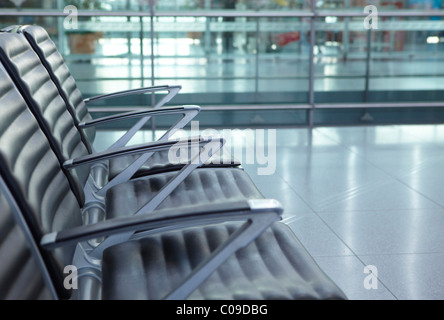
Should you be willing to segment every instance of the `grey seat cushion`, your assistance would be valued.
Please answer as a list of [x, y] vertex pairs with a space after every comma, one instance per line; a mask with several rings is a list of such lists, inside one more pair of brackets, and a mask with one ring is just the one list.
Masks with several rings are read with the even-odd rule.
[[[240, 250], [226, 261], [190, 295], [188, 299], [204, 299], [208, 300], [223, 299], [268, 299], [346, 299], [345, 295], [322, 271], [300, 243], [289, 227], [283, 223], [276, 222], [247, 247]], [[129, 242], [109, 248], [104, 252], [103, 267], [103, 299], [161, 299], [190, 273], [192, 269], [231, 234], [240, 225], [236, 223], [226, 223], [217, 225], [173, 231], [147, 237], [141, 240]]]
[[[239, 201], [253, 199], [262, 199], [263, 196], [254, 184], [246, 172], [238, 168], [201, 168], [192, 172], [159, 206], [158, 209], [191, 206], [205, 206], [208, 204], [223, 203], [229, 201]], [[118, 185], [110, 189], [106, 196], [107, 219], [125, 216], [133, 214], [147, 202], [170, 180], [176, 175], [176, 171], [148, 176], [132, 180], [124, 184]]]

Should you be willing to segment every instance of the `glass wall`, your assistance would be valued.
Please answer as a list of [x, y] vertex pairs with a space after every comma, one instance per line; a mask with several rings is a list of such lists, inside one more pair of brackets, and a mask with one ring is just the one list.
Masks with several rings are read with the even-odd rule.
[[[340, 115], [347, 108], [381, 107], [412, 106], [439, 107], [444, 97], [444, 19], [441, 0], [364, 1], [358, 0], [311, 1], [307, 0], [151, 0], [109, 0], [105, 1], [85, 0], [0, 0], [0, 27], [16, 24], [39, 24], [46, 28], [64, 56], [85, 97], [144, 86], [171, 84], [181, 84], [183, 89], [174, 104], [197, 104], [219, 111], [234, 105], [237, 110], [255, 107], [292, 111], [292, 123], [321, 122], [324, 117], [312, 117], [311, 113], [325, 110], [328, 115], [336, 107]], [[147, 101], [135, 97], [116, 104], [137, 106]], [[367, 5], [373, 5], [377, 12], [364, 11]], [[369, 28], [367, 23], [371, 21], [378, 24]]]
[[443, 101], [444, 71], [441, 63], [444, 58], [444, 21], [433, 19], [429, 17], [383, 17], [378, 20], [378, 29], [362, 29], [362, 19], [352, 18], [325, 17], [316, 20], [315, 69], [315, 92], [319, 103], [331, 100], [338, 102], [378, 102]]

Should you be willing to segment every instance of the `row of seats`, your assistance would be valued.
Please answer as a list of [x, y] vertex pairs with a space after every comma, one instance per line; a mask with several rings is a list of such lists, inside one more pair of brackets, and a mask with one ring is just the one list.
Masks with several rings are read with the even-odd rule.
[[[164, 107], [179, 91], [181, 86], [158, 86], [125, 91], [84, 99], [60, 53], [46, 31], [38, 26], [10, 26], [0, 32], [0, 259], [0, 299], [9, 299], [231, 299], [346, 299], [344, 293], [318, 266], [286, 224], [279, 222], [283, 209], [277, 201], [264, 197], [238, 162], [233, 159], [214, 161], [225, 140], [219, 137], [194, 137], [180, 140], [172, 139], [173, 134], [188, 123], [200, 110], [199, 106]], [[162, 92], [167, 92], [153, 107], [95, 119], [88, 112], [88, 103], [133, 94]], [[136, 118], [135, 125], [105, 151], [94, 151], [95, 128], [100, 124]], [[132, 137], [152, 117], [175, 114], [179, 117], [159, 140], [139, 145], [128, 144]], [[184, 162], [172, 163], [167, 155], [175, 148], [197, 148], [197, 155]]]

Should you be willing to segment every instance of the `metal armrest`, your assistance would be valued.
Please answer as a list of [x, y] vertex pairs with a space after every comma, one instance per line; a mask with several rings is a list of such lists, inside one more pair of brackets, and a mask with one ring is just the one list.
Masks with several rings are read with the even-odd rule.
[[79, 242], [126, 232], [131, 231], [135, 232], [140, 231], [144, 231], [144, 237], [149, 233], [154, 233], [167, 230], [179, 229], [195, 225], [210, 224], [221, 222], [248, 220], [251, 213], [257, 215], [261, 213], [273, 212], [280, 216], [283, 210], [281, 206], [276, 200], [268, 199], [239, 201], [212, 205], [207, 205], [203, 208], [185, 207], [179, 211], [178, 208], [158, 210], [149, 214], [133, 215], [126, 217], [107, 220], [93, 224], [80, 226], [69, 229], [51, 233], [44, 235], [41, 240], [42, 247], [49, 250]]
[[1, 29], [0, 28], [0, 32], [7, 32], [11, 33], [14, 32], [22, 26], [20, 25], [12, 25], [5, 27]]
[[215, 140], [211, 138], [196, 137], [198, 138], [191, 138], [186, 140], [182, 139], [180, 140], [166, 140], [147, 143], [141, 145], [129, 146], [86, 155], [78, 158], [68, 160], [63, 163], [63, 167], [70, 170], [80, 166], [89, 165], [111, 159], [125, 156], [141, 154], [149, 152], [151, 153], [169, 150], [172, 146], [182, 147], [180, 146], [187, 146], [195, 144], [209, 143]]
[[[188, 163], [181, 169], [177, 172], [176, 176], [167, 183], [143, 208], [145, 210], [153, 210], [183, 181], [193, 170], [207, 162], [211, 157], [221, 149], [225, 142], [224, 138], [218, 137], [212, 137], [206, 138], [200, 137], [198, 138], [191, 138], [186, 140], [166, 141], [157, 142], [111, 150], [65, 161], [63, 165], [65, 169], [73, 169], [79, 166], [87, 165], [111, 159], [118, 157], [141, 154], [137, 159], [104, 186], [98, 189], [94, 189], [87, 183], [88, 188], [84, 188], [85, 194], [85, 203], [96, 202], [104, 203], [104, 197], [109, 189], [119, 184], [127, 182], [152, 155], [156, 152], [171, 150], [176, 151], [182, 148], [191, 148], [200, 147], [200, 152], [191, 156]], [[201, 144], [205, 144], [202, 148]]]
[[[183, 106], [183, 110], [178, 110], [173, 113], [180, 113], [184, 116], [171, 126], [159, 140], [167, 139], [173, 135], [176, 131], [182, 128], [190, 122], [200, 111], [200, 107], [196, 106]], [[109, 150], [122, 147], [126, 145], [136, 133], [139, 129], [143, 127], [146, 122], [151, 118], [151, 115], [146, 115], [135, 124], [121, 137], [117, 141], [111, 145], [108, 149]], [[160, 113], [163, 114], [171, 114], [174, 112], [170, 111], [170, 113]]]
[[201, 107], [194, 105], [189, 106], [168, 107], [153, 109], [138, 111], [134, 111], [122, 113], [117, 114], [92, 120], [87, 122], [80, 122], [79, 127], [83, 129], [88, 127], [95, 126], [109, 122], [114, 121], [126, 120], [131, 119], [145, 117], [150, 116], [168, 115], [175, 114], [183, 114], [184, 112], [193, 111], [199, 112]]
[[[123, 155], [141, 154], [136, 160], [116, 176], [104, 186], [99, 189], [93, 181], [88, 181], [85, 190], [86, 201], [101, 201], [108, 189], [118, 184], [128, 181], [147, 160], [157, 151], [162, 151], [171, 146], [171, 141], [165, 145], [161, 143], [166, 141], [178, 130], [182, 128], [192, 120], [200, 111], [200, 107], [196, 106], [183, 106], [178, 109], [174, 108], [174, 113], [181, 113], [183, 116], [175, 123], [159, 138], [157, 142], [152, 143], [141, 146], [125, 147], [126, 145], [134, 135], [149, 119], [151, 115], [173, 113], [173, 111], [152, 110], [147, 111], [150, 115], [144, 116], [129, 130], [105, 151], [100, 153], [95, 153], [79, 159], [69, 160], [63, 164], [68, 169], [80, 165], [102, 162], [115, 157], [119, 157]], [[140, 115], [140, 111], [135, 113], [130, 113], [126, 116], [132, 117], [136, 114]]]
[[[204, 138], [194, 138], [184, 141], [179, 140], [171, 146], [171, 149], [165, 146], [158, 149], [155, 151], [169, 150], [174, 152], [183, 148], [190, 148], [201, 147], [202, 144], [206, 144], [200, 150], [189, 158], [187, 164], [177, 172], [176, 176], [167, 183], [141, 210], [153, 210], [179, 185], [192, 171], [205, 163], [215, 154], [220, 150], [225, 143], [225, 139], [218, 137]], [[155, 152], [150, 151], [142, 155], [99, 190], [95, 194], [100, 197], [105, 197], [107, 191], [114, 186], [130, 180], [131, 178], [137, 171]]]
[[[210, 138], [207, 143], [205, 139], [197, 141], [200, 151], [191, 156], [189, 162], [180, 169], [159, 191], [154, 194], [152, 198], [143, 205], [134, 215], [143, 215], [154, 211], [194, 170], [202, 165], [221, 149], [225, 142], [224, 138]], [[119, 184], [124, 183], [130, 180], [132, 176], [146, 160], [142, 157], [147, 154], [143, 154], [117, 176], [100, 189], [84, 196], [87, 198], [87, 203], [97, 201], [104, 203], [106, 194], [109, 189]], [[100, 259], [104, 250], [110, 246], [129, 240], [133, 236], [134, 230], [129, 232], [117, 235], [111, 236], [107, 238], [97, 246], [91, 254], [96, 259]], [[171, 147], [174, 153], [182, 147], [195, 147], [191, 144], [187, 142], [191, 140], [187, 140], [184, 145], [183, 142], [175, 144]], [[206, 143], [203, 147], [199, 147], [202, 142]], [[147, 156], [151, 156], [154, 152], [149, 152]]]
[[[245, 203], [241, 203], [237, 210], [231, 206], [227, 208], [215, 210], [210, 209], [206, 212], [196, 213], [185, 211], [180, 214], [175, 213], [177, 208], [167, 211], [159, 211], [157, 217], [155, 213], [149, 215], [136, 216], [120, 219], [118, 221], [102, 222], [88, 229], [74, 229], [46, 235], [42, 238], [41, 245], [45, 248], [54, 248], [67, 243], [78, 242], [84, 239], [96, 238], [105, 235], [115, 239], [119, 239], [119, 235], [123, 234], [119, 242], [106, 243], [106, 240], [100, 245], [107, 244], [106, 248], [128, 240], [127, 235], [142, 230], [144, 235], [157, 233], [165, 231], [185, 228], [193, 226], [205, 225], [230, 221], [246, 221], [238, 229], [229, 236], [227, 240], [223, 243], [206, 258], [175, 288], [164, 298], [168, 300], [184, 300], [220, 266], [233, 254], [240, 249], [247, 246], [275, 222], [281, 219], [282, 208], [277, 201], [266, 199], [248, 201], [248, 208], [245, 207]], [[95, 255], [95, 249], [87, 256], [84, 250], [84, 255], [79, 257], [80, 261], [101, 258], [104, 248], [99, 250], [100, 256]]]
[[91, 97], [83, 100], [86, 104], [101, 100], [109, 99], [126, 96], [130, 95], [141, 94], [152, 93], [160, 91], [168, 91], [168, 94], [153, 106], [155, 108], [159, 107], [170, 101], [181, 89], [181, 85], [170, 86], [167, 85], [163, 86], [156, 86], [133, 89], [122, 91]]

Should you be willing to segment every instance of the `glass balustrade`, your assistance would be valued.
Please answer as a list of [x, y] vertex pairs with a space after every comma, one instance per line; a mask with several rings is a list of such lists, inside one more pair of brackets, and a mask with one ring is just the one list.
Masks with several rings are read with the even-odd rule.
[[[128, 0], [88, 1], [50, 0], [44, 1], [0, 0], [0, 27], [16, 24], [38, 24], [46, 28], [62, 53], [84, 95], [88, 96], [153, 85], [180, 84], [184, 88], [174, 100], [174, 104], [196, 104], [222, 112], [234, 109], [238, 111], [237, 119], [243, 119], [241, 111], [262, 110], [262, 119], [276, 114], [276, 110], [283, 112], [285, 120], [294, 124], [321, 124], [347, 113], [359, 121], [366, 112], [374, 114], [401, 108], [430, 107], [440, 114], [440, 107], [444, 106], [444, 16], [441, 1], [385, 1], [377, 2], [348, 0], [338, 1], [315, 1], [268, 0], [256, 1], [175, 0], [140, 1]], [[134, 97], [98, 107], [111, 107], [138, 106], [151, 100]], [[363, 8], [372, 4], [378, 12], [368, 12]], [[378, 25], [368, 26], [370, 20]], [[371, 13], [378, 14], [369, 20]]]

